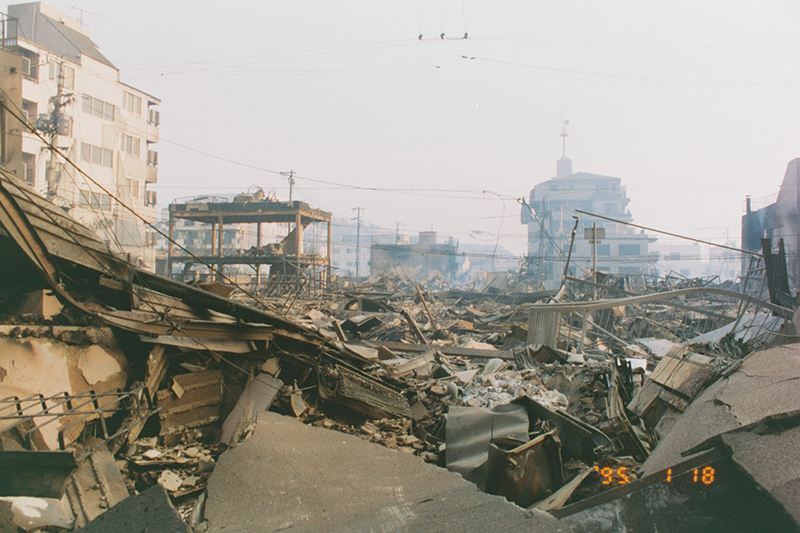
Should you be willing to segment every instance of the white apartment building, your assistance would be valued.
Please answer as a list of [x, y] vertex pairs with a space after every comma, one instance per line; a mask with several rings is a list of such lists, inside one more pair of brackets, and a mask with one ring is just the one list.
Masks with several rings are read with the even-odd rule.
[[[572, 161], [564, 156], [557, 163], [557, 177], [536, 185], [530, 193], [529, 206], [522, 205], [521, 222], [528, 226], [528, 258], [546, 288], [556, 288], [560, 283], [566, 257], [568, 253], [576, 209], [608, 217], [624, 222], [633, 222], [633, 217], [628, 207], [629, 199], [620, 178], [583, 172], [572, 173]], [[621, 276], [649, 272], [657, 260], [657, 255], [649, 252], [649, 244], [656, 240], [640, 230], [624, 224], [611, 222], [587, 216], [581, 216], [570, 262], [572, 275], [591, 272], [594, 260], [594, 249], [590, 238], [593, 224], [605, 234], [596, 244], [597, 271]]]
[[46, 143], [31, 132], [23, 129], [23, 177], [28, 183], [106, 239], [114, 250], [129, 254], [137, 265], [153, 270], [155, 266], [155, 235], [120, 203], [127, 205], [149, 222], [155, 223], [156, 193], [148, 190], [148, 185], [157, 182], [158, 153], [154, 148], [159, 139], [159, 99], [120, 81], [120, 72], [101, 52], [79, 21], [41, 2], [8, 5], [9, 22], [4, 47], [23, 56], [22, 116], [48, 141], [57, 147], [104, 189], [118, 198], [119, 202], [51, 153]]

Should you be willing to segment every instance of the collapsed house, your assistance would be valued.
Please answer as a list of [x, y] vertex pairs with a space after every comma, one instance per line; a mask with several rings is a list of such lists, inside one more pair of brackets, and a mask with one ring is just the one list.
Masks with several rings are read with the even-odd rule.
[[[595, 282], [569, 277], [569, 289], [558, 293], [492, 294], [459, 290], [429, 291], [410, 280], [381, 278], [311, 301], [272, 299], [219, 284], [184, 284], [142, 271], [112, 253], [96, 236], [14, 177], [0, 176], [0, 228], [2, 305], [8, 323], [0, 327], [0, 515], [27, 532], [43, 527], [95, 531], [124, 531], [156, 522], [164, 530], [363, 530], [374, 528], [436, 530], [482, 526], [549, 531], [628, 529], [639, 531], [735, 530], [768, 523], [771, 529], [798, 529], [795, 471], [781, 456], [781, 447], [791, 445], [800, 421], [790, 385], [800, 369], [797, 344], [758, 351], [797, 338], [796, 313], [778, 296], [751, 295], [702, 283], [617, 283], [612, 277]], [[763, 393], [746, 393], [785, 389], [784, 400], [766, 409]], [[36, 521], [24, 505], [38, 505]]]

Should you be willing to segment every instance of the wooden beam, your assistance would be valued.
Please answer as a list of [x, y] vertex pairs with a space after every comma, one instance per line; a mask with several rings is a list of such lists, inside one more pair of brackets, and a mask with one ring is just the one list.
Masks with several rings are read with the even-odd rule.
[[438, 346], [418, 344], [408, 344], [399, 342], [379, 341], [366, 341], [362, 343], [366, 346], [377, 348], [384, 347], [394, 352], [419, 353], [427, 352], [433, 349], [437, 350], [445, 355], [484, 359], [498, 358], [504, 360], [514, 360], [513, 352], [509, 350], [495, 350], [479, 349], [444, 346]]
[[401, 313], [408, 323], [410, 327], [412, 332], [417, 339], [425, 345], [429, 344], [426, 339], [420, 330], [416, 323], [411, 316], [405, 309]]

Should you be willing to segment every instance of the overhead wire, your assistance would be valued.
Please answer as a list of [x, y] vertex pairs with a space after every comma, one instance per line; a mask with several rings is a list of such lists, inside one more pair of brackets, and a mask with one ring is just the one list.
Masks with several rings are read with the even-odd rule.
[[[544, 66], [489, 58], [483, 56], [477, 59], [482, 62], [527, 68], [542, 71], [591, 76], [598, 78], [607, 78], [612, 81], [623, 82], [629, 82], [633, 81], [638, 83], [674, 85], [699, 85], [722, 86], [764, 86], [795, 85], [800, 84], [800, 79], [781, 80], [751, 81], [745, 80], [712, 80], [667, 78], [651, 76], [644, 76], [625, 74], [618, 74], [595, 72]], [[591, 78], [583, 81], [593, 81]]]
[[0, 101], [0, 105], [4, 108], [31, 131], [47, 147], [70, 165], [79, 173], [94, 184], [142, 222], [197, 261], [207, 267], [221, 278], [227, 281], [258, 303], [266, 308], [270, 307], [241, 286], [236, 282], [227, 277], [222, 271], [215, 268], [198, 257], [168, 235], [155, 225], [143, 217], [135, 210], [109, 191], [102, 185], [84, 171], [56, 146], [54, 146], [35, 129], [23, 121], [22, 118], [7, 106], [4, 101]]
[[[90, 195], [86, 200], [88, 210], [93, 213], [96, 217], [104, 223], [106, 230], [104, 233], [116, 246], [121, 253], [124, 253], [124, 248], [113, 229], [109, 229], [113, 225], [107, 213], [101, 209], [96, 209], [92, 204], [92, 199]], [[4, 90], [0, 87], [0, 91], [6, 96], [6, 101], [14, 106], [15, 110], [18, 114], [14, 115], [26, 129], [32, 129], [31, 125], [21, 120], [22, 114], [22, 110]], [[60, 165], [65, 172], [64, 172], [73, 184], [78, 195], [79, 201], [84, 193], [74, 176]], [[92, 193], [92, 183], [86, 183], [89, 187], [89, 192]]]
[[[128, 281], [121, 278], [102, 261], [96, 256], [95, 252], [88, 248], [69, 231], [64, 234], [95, 260], [100, 269], [113, 279], [124, 283]], [[180, 325], [173, 321], [169, 321], [172, 327], [179, 331], [199, 345], [205, 348], [209, 353], [244, 373], [249, 373], [247, 370], [207, 346], [200, 340], [183, 330]], [[93, 181], [91, 177], [86, 174], [57, 148], [51, 145], [33, 128], [28, 127], [32, 133], [63, 159], [69, 163], [86, 178]], [[58, 222], [39, 203], [34, 201], [25, 189], [19, 189], [21, 193], [28, 198], [29, 203], [35, 207], [54, 224], [58, 226]], [[221, 275], [257, 303], [267, 308], [269, 307], [240, 286], [219, 272], [210, 265], [200, 260], [199, 262], [213, 271]], [[29, 126], [22, 120], [21, 115], [17, 115], [9, 107], [5, 105], [5, 101], [0, 101], [1, 106], [24, 125]], [[166, 321], [170, 317], [158, 311], [151, 302], [144, 299], [143, 303], [155, 313], [164, 317]], [[169, 237], [147, 221], [139, 217], [143, 222], [168, 239]], [[196, 259], [199, 259], [177, 242], [171, 241]], [[137, 281], [148, 289], [148, 283], [137, 275]], [[0, 168], [0, 172], [8, 173], [4, 169]], [[104, 189], [100, 184], [95, 183], [99, 188]], [[117, 199], [123, 205], [127, 207], [124, 203]], [[4, 90], [0, 89], [7, 96]]]

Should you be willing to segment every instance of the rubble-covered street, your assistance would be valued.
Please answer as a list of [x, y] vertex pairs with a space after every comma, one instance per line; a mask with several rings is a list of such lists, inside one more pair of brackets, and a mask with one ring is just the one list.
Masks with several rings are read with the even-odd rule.
[[[800, 374], [797, 313], [763, 292], [755, 295], [701, 280], [652, 280], [646, 287], [622, 289], [612, 276], [593, 282], [575, 279], [557, 293], [516, 292], [514, 279], [504, 291], [427, 290], [425, 282], [385, 276], [302, 299], [265, 298], [254, 292], [175, 282], [137, 269], [114, 255], [98, 239], [12, 176], [3, 175], [0, 189], [4, 326], [0, 326], [0, 431], [4, 530], [45, 531], [264, 531], [485, 530], [588, 531], [787, 530], [799, 524], [798, 471], [789, 453], [799, 421], [795, 382]], [[780, 287], [780, 270], [766, 273], [767, 287]]]
[[568, 533], [800, 532], [800, 33], [798, 0], [747, 2], [533, 2], [522, 0], [196, 2], [71, 0], [10, 3], [0, 8], [0, 533], [535, 532]]

